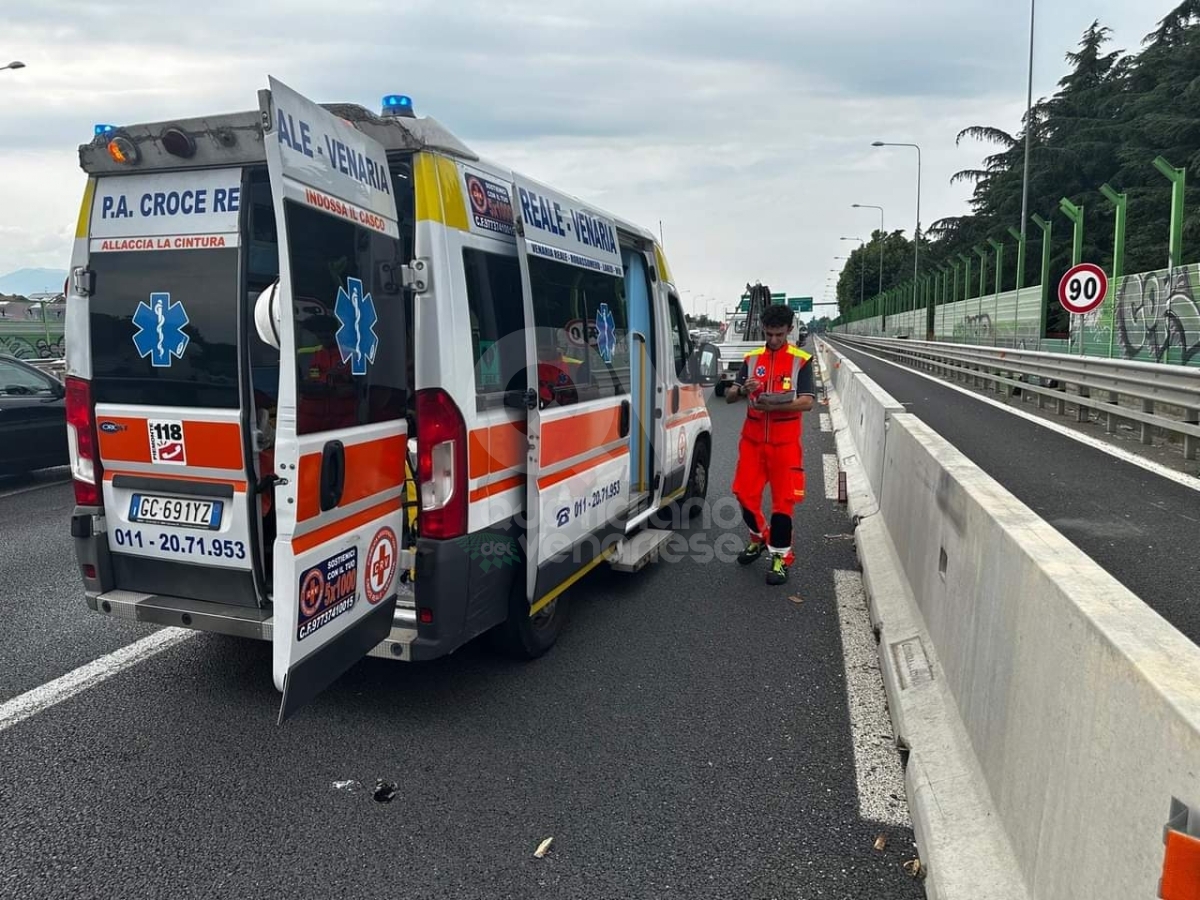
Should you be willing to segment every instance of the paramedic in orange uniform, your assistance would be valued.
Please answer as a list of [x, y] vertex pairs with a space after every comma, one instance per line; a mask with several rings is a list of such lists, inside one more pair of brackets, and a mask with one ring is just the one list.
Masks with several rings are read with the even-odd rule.
[[[750, 530], [749, 542], [738, 558], [739, 563], [747, 566], [769, 549], [772, 566], [766, 577], [767, 583], [777, 585], [787, 582], [789, 566], [795, 561], [792, 546], [792, 517], [794, 506], [803, 500], [805, 490], [802, 453], [801, 432], [802, 414], [812, 408], [816, 399], [810, 354], [787, 343], [794, 316], [788, 306], [772, 305], [762, 312], [766, 346], [747, 354], [736, 381], [726, 392], [727, 403], [746, 397], [749, 406], [740, 439], [738, 461], [732, 489], [742, 508], [743, 518]], [[761, 511], [763, 490], [769, 482], [771, 489], [771, 514], [769, 530]], [[760, 399], [764, 394], [794, 394], [790, 401], [770, 404]]]

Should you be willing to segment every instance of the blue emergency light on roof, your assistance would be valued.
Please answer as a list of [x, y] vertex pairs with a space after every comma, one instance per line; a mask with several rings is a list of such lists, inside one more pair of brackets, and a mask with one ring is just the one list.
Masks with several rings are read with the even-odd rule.
[[111, 132], [115, 131], [115, 126], [108, 124], [96, 124], [94, 127], [94, 136], [98, 136], [110, 134]]
[[403, 95], [388, 95], [383, 98], [382, 105], [382, 115], [387, 116], [415, 117], [411, 96]]

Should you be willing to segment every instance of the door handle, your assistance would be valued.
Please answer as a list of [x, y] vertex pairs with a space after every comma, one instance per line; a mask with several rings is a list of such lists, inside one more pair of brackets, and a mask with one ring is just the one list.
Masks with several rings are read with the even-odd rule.
[[671, 408], [672, 414], [679, 412], [680, 398], [680, 390], [679, 386], [673, 386], [671, 394]]
[[342, 498], [345, 482], [345, 448], [341, 441], [334, 440], [326, 443], [323, 448], [320, 481], [320, 510], [327, 511], [336, 508]]
[[628, 436], [630, 430], [631, 410], [631, 404], [629, 400], [623, 400], [620, 409], [619, 436], [623, 438]]

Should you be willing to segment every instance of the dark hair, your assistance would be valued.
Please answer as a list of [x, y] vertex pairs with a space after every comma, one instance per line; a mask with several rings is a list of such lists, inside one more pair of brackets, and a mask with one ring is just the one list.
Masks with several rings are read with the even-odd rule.
[[762, 317], [762, 325], [765, 327], [774, 327], [785, 326], [790, 329], [794, 320], [794, 313], [788, 306], [779, 304], [773, 304], [768, 306], [763, 312]]

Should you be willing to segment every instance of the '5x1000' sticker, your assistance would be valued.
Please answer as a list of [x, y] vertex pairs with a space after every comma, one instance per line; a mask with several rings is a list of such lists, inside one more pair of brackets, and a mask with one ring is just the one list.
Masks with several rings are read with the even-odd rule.
[[356, 603], [358, 576], [358, 558], [356, 546], [340, 552], [305, 570], [299, 580], [297, 640], [302, 641], [335, 619], [351, 611]]

